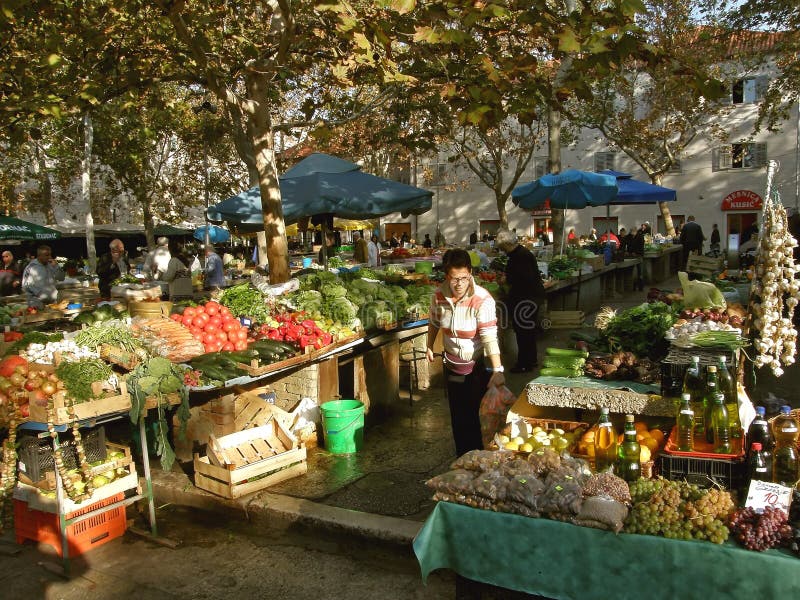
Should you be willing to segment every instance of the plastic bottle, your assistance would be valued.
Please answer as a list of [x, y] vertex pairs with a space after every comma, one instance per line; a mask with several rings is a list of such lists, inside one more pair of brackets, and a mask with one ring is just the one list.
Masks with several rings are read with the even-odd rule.
[[761, 406], [755, 406], [756, 414], [755, 418], [751, 423], [747, 433], [748, 457], [753, 443], [760, 443], [762, 448], [762, 453], [766, 461], [767, 466], [771, 474], [772, 466], [772, 456], [774, 445], [774, 441], [769, 424], [765, 417], [765, 407]]
[[773, 468], [772, 481], [790, 487], [794, 487], [799, 477], [800, 463], [796, 445], [798, 437], [798, 423], [791, 415], [791, 407], [783, 405], [781, 409], [781, 413], [773, 423], [773, 432], [776, 444], [773, 455]]
[[711, 427], [713, 438], [714, 453], [731, 454], [732, 450], [730, 438], [730, 433], [728, 425], [728, 415], [725, 407], [723, 394], [718, 392], [713, 396], [712, 405], [712, 410], [710, 415]]
[[599, 472], [609, 469], [613, 466], [617, 458], [617, 435], [611, 422], [608, 408], [602, 407], [598, 423], [598, 429], [595, 436], [595, 459], [596, 471]]
[[692, 452], [694, 449], [694, 412], [691, 406], [691, 396], [687, 393], [683, 393], [681, 400], [681, 405], [676, 419], [677, 427], [677, 442], [678, 450], [682, 452]]
[[618, 450], [617, 475], [626, 481], [631, 482], [638, 480], [641, 476], [641, 462], [640, 464], [641, 450], [640, 445], [636, 438], [637, 433], [634, 424], [634, 415], [627, 414], [625, 418], [624, 433], [624, 439]]
[[720, 355], [717, 370], [717, 375], [718, 387], [725, 397], [725, 405], [728, 412], [730, 433], [733, 439], [739, 439], [743, 436], [741, 421], [739, 416], [738, 395], [736, 383], [729, 370], [727, 364], [727, 358]]
[[767, 481], [771, 481], [771, 474], [768, 468], [762, 449], [762, 445], [758, 441], [751, 444], [748, 461], [748, 481], [756, 480]]
[[717, 367], [713, 365], [707, 366], [706, 385], [704, 399], [704, 429], [706, 442], [710, 444], [714, 444], [714, 433], [713, 424], [711, 420], [711, 414], [714, 408], [715, 398], [719, 391], [717, 385]]
[[690, 395], [690, 400], [694, 415], [694, 429], [695, 435], [704, 436], [703, 415], [704, 417], [703, 404], [703, 400], [705, 389], [705, 383], [703, 380], [699, 362], [699, 356], [693, 356], [692, 361], [685, 373], [682, 393]]

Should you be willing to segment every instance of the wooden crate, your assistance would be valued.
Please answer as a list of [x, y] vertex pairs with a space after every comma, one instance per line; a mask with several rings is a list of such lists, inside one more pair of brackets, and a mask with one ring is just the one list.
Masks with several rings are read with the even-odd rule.
[[269, 364], [259, 365], [258, 359], [253, 359], [250, 364], [238, 363], [240, 367], [246, 371], [252, 377], [262, 376], [275, 371], [302, 364], [310, 360], [310, 352], [307, 353], [298, 355], [285, 360]]
[[111, 363], [120, 367], [125, 370], [130, 371], [136, 368], [140, 362], [140, 358], [136, 354], [115, 346], [105, 344], [101, 344], [98, 349], [101, 358], [107, 362]]
[[[129, 411], [131, 407], [131, 401], [125, 382], [121, 380], [119, 393], [80, 403], [74, 405], [75, 419], [81, 421], [115, 413]], [[59, 425], [68, 424], [73, 422], [67, 407], [65, 394], [61, 392], [54, 396], [54, 424]], [[30, 406], [30, 419], [37, 422], [48, 423], [47, 406], [31, 401]]]
[[687, 261], [686, 270], [687, 272], [711, 278], [716, 274], [722, 271], [723, 265], [723, 258], [719, 257], [715, 258], [698, 255], [690, 255]]
[[605, 265], [605, 257], [601, 255], [597, 255], [590, 258], [584, 258], [583, 263], [592, 267], [593, 271], [601, 270]]
[[583, 326], [586, 314], [582, 311], [550, 311], [544, 315], [542, 322], [542, 326], [546, 329], [550, 328], [554, 329], [575, 328], [579, 328]]
[[195, 486], [219, 496], [234, 499], [252, 493], [307, 472], [306, 449], [297, 445], [297, 439], [276, 419], [272, 418], [266, 425], [249, 429], [219, 438], [210, 435], [206, 458], [194, 454]]

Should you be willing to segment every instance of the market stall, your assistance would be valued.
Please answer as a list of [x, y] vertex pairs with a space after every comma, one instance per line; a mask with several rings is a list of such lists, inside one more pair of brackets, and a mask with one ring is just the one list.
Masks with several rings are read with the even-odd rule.
[[665, 244], [645, 251], [643, 259], [643, 276], [645, 283], [653, 284], [662, 282], [676, 275], [679, 271], [684, 270], [686, 265], [682, 264], [683, 256], [683, 247], [679, 244]]

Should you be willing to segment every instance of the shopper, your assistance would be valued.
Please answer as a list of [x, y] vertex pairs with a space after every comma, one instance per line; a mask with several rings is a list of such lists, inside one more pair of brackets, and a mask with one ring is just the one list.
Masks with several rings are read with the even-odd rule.
[[469, 240], [469, 244], [473, 246], [478, 243], [478, 235], [476, 230], [472, 230], [474, 231], [470, 234]]
[[[325, 258], [330, 258], [337, 255], [337, 247], [335, 244], [335, 237], [331, 233], [327, 233], [325, 237], [326, 243], [324, 248], [325, 252]], [[321, 247], [318, 254], [318, 260], [319, 264], [323, 264], [323, 248]]]
[[111, 285], [113, 281], [129, 273], [129, 266], [127, 260], [124, 243], [118, 239], [113, 239], [109, 245], [109, 252], [101, 256], [97, 264], [96, 270], [99, 281], [98, 285], [101, 298], [110, 298], [111, 294]]
[[426, 248], [431, 249], [433, 245], [433, 243], [430, 237], [430, 234], [426, 233], [425, 236], [423, 243], [423, 247]]
[[28, 306], [39, 309], [43, 308], [45, 303], [53, 303], [57, 301], [58, 294], [55, 282], [64, 280], [65, 275], [52, 256], [51, 247], [44, 245], [37, 248], [36, 258], [29, 263], [23, 272], [21, 288], [26, 293]]
[[363, 264], [368, 262], [368, 246], [366, 241], [359, 232], [353, 233], [354, 241], [354, 262], [358, 264]]
[[193, 297], [193, 288], [190, 268], [192, 257], [185, 254], [182, 247], [176, 242], [170, 244], [170, 260], [167, 268], [160, 280], [168, 284], [168, 295], [170, 300], [173, 300]]
[[400, 244], [400, 242], [398, 238], [396, 233], [393, 233], [389, 241], [390, 246], [392, 249], [397, 248]]
[[154, 279], [160, 279], [162, 274], [167, 270], [170, 258], [169, 241], [168, 237], [160, 237], [157, 241], [157, 245], [153, 251], [149, 252], [143, 265], [143, 271], [147, 277]]
[[376, 267], [380, 265], [380, 249], [379, 240], [378, 236], [373, 234], [371, 240], [368, 244], [368, 267]]
[[715, 256], [719, 256], [721, 248], [721, 238], [720, 233], [718, 228], [718, 224], [712, 224], [712, 231], [710, 237], [710, 250]]
[[6, 296], [19, 293], [21, 282], [21, 270], [19, 261], [15, 260], [13, 253], [9, 250], [2, 251], [2, 265], [0, 265], [0, 295]]
[[538, 363], [536, 338], [538, 331], [537, 315], [545, 300], [545, 292], [541, 274], [536, 259], [528, 249], [518, 243], [517, 237], [511, 232], [502, 229], [497, 235], [496, 246], [509, 256], [505, 271], [505, 280], [509, 290], [505, 302], [505, 312], [514, 329], [517, 343], [518, 353], [516, 363], [511, 371], [515, 373], [530, 372]]
[[570, 228], [570, 229], [567, 236], [567, 244], [570, 246], [578, 246], [578, 237], [575, 232], [575, 228]]
[[461, 455], [470, 450], [483, 448], [478, 410], [483, 396], [490, 385], [501, 386], [505, 383], [497, 335], [497, 322], [495, 302], [489, 292], [476, 284], [471, 274], [471, 259], [469, 253], [461, 249], [454, 249], [447, 252], [443, 262], [445, 281], [432, 297], [427, 339], [427, 360], [434, 362], [433, 346], [439, 331], [443, 334], [444, 358], [447, 394], [450, 407], [452, 429], [457, 454]]
[[643, 290], [644, 285], [643, 276], [643, 266], [645, 242], [646, 229], [646, 223], [644, 223], [637, 229], [636, 233], [630, 241], [628, 245], [629, 253], [640, 259], [640, 263], [636, 265], [636, 277], [634, 281], [634, 290]]
[[702, 254], [702, 248], [705, 237], [703, 233], [702, 228], [695, 220], [694, 215], [689, 215], [682, 229], [680, 237], [680, 242], [683, 246], [683, 258], [685, 264], [690, 254]]
[[224, 270], [221, 258], [216, 252], [213, 245], [209, 244], [205, 246], [205, 252], [206, 260], [204, 270], [205, 275], [204, 286], [205, 289], [217, 290], [225, 286], [226, 282], [224, 274]]

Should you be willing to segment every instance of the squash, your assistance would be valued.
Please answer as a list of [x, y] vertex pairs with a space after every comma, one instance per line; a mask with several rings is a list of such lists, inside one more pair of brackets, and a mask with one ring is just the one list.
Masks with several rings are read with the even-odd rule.
[[18, 355], [11, 355], [4, 358], [0, 363], [0, 376], [10, 377], [18, 366], [23, 366], [28, 364], [24, 358]]

